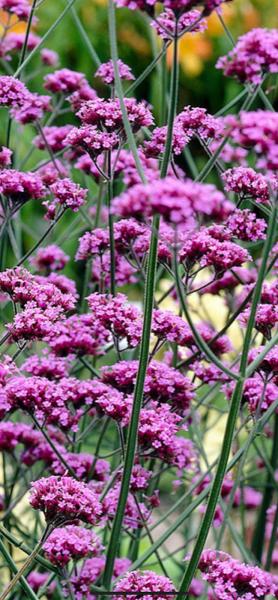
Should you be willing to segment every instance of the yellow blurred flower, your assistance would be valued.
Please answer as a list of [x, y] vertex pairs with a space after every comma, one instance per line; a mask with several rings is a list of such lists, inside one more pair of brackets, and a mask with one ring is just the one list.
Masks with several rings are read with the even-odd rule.
[[150, 56], [150, 46], [147, 40], [142, 36], [136, 30], [132, 25], [127, 25], [125, 22], [125, 26], [119, 27], [118, 32], [118, 40], [123, 43], [126, 43], [140, 55], [146, 56]]
[[[202, 71], [204, 66], [204, 62], [210, 58], [212, 53], [212, 46], [211, 42], [207, 37], [200, 33], [193, 34], [188, 34], [181, 39], [179, 43], [179, 61], [184, 72], [188, 75], [193, 77], [199, 75]], [[167, 60], [169, 65], [172, 63], [172, 47], [170, 47], [167, 54]]]

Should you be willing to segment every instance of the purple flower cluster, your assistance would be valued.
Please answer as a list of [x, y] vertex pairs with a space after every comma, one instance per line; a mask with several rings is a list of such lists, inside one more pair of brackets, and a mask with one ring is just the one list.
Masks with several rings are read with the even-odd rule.
[[85, 557], [89, 555], [96, 556], [100, 554], [102, 550], [101, 542], [98, 536], [93, 532], [87, 529], [73, 525], [68, 525], [61, 528], [57, 528], [52, 532], [43, 546], [44, 553], [49, 561], [53, 564], [59, 567], [63, 567], [67, 565], [70, 560], [77, 560]]
[[217, 61], [216, 68], [223, 69], [225, 75], [235, 77], [241, 82], [250, 82], [254, 84], [260, 84], [263, 80], [265, 73], [278, 73], [278, 33], [276, 29], [269, 29], [258, 28], [250, 31], [239, 38], [233, 50], [226, 56], [222, 57]]
[[[140, 590], [140, 594], [143, 600], [152, 600], [154, 595], [151, 593], [154, 592], [155, 596], [158, 600], [167, 600], [169, 597], [169, 592], [175, 592], [175, 588], [171, 580], [165, 576], [159, 575], [152, 571], [145, 570], [144, 572], [134, 571], [128, 573], [115, 585], [114, 590], [118, 595], [113, 596], [113, 600], [117, 598], [121, 600], [134, 600], [134, 592]], [[122, 591], [122, 595], [118, 593]]]
[[86, 484], [67, 476], [61, 477], [51, 476], [51, 477], [39, 479], [32, 483], [30, 499], [30, 503], [33, 508], [43, 512], [47, 522], [56, 524], [71, 521], [69, 522], [82, 520], [87, 523], [94, 525], [99, 522], [102, 514], [102, 508], [97, 496]]
[[269, 594], [275, 596], [276, 586], [272, 575], [256, 566], [241, 563], [224, 552], [219, 552], [211, 550], [206, 550], [203, 553], [199, 563], [199, 568], [202, 573], [203, 579], [213, 585], [213, 588], [216, 596], [219, 600], [223, 599], [240, 597], [244, 600], [253, 600], [257, 598], [261, 598]]

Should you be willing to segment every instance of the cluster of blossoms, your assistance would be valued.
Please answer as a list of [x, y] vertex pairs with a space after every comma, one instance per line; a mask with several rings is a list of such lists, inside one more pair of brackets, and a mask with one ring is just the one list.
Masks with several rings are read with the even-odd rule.
[[[0, 344], [5, 344], [0, 363], [0, 449], [4, 457], [0, 501], [5, 527], [0, 530], [4, 538], [9, 524], [18, 536], [26, 529], [17, 521], [28, 513], [28, 546], [41, 535], [39, 556], [20, 584], [41, 596], [93, 600], [110, 589], [111, 599], [169, 600], [179, 589], [178, 573], [184, 570], [184, 553], [191, 550], [201, 519], [210, 520], [216, 550], [202, 550], [198, 574], [181, 596], [225, 600], [278, 597], [278, 580], [269, 569], [278, 565], [278, 556], [273, 547], [277, 532], [275, 471], [278, 383], [278, 352], [275, 344], [278, 318], [277, 255], [276, 232], [270, 237], [278, 187], [278, 119], [263, 91], [255, 88], [278, 71], [278, 31], [257, 28], [240, 37], [231, 52], [218, 60], [216, 67], [245, 85], [252, 92], [238, 114], [212, 113], [205, 107], [186, 105], [175, 108], [173, 77], [164, 111], [132, 95], [146, 75], [137, 82], [131, 68], [121, 60], [100, 63], [92, 47], [98, 69], [87, 78], [83, 72], [60, 66], [58, 53], [42, 46], [45, 40], [33, 32], [35, 6], [24, 0], [0, 0], [0, 62], [6, 69], [0, 77], [0, 108], [7, 117], [8, 131], [0, 150], [0, 254], [3, 266], [0, 275], [0, 305], [4, 331]], [[208, 26], [207, 18], [214, 10], [222, 23], [223, 0], [114, 0], [115, 6], [144, 11], [162, 50], [147, 71], [186, 33], [202, 34]], [[215, 463], [208, 450], [216, 441], [215, 424], [222, 426], [222, 416], [234, 409], [236, 401], [240, 411], [233, 432], [228, 418], [222, 460], [230, 455], [235, 465], [221, 477], [219, 499], [210, 494]], [[245, 559], [251, 535], [254, 564], [245, 564], [218, 549], [232, 513], [235, 541]], [[39, 56], [37, 78], [42, 72], [42, 93], [36, 93], [26, 67], [35, 54]], [[30, 223], [25, 229], [25, 212], [36, 232], [38, 214], [52, 222], [30, 247]], [[240, 460], [254, 442], [255, 457], [262, 451], [254, 472]], [[180, 527], [181, 548], [167, 548], [168, 536]], [[91, 42], [77, 13], [72, 15], [88, 49]], [[256, 98], [258, 106], [262, 99], [269, 109], [244, 110]], [[31, 140], [31, 149], [23, 156], [24, 137]], [[22, 135], [22, 147], [12, 148], [16, 136]], [[266, 264], [261, 251], [266, 243], [269, 249]], [[154, 117], [168, 111], [167, 123]], [[9, 545], [15, 540], [13, 531], [7, 534]], [[245, 521], [243, 512], [251, 510], [251, 518]], [[109, 23], [113, 35], [113, 5]], [[231, 104], [240, 106], [241, 95]]]
[[211, 583], [215, 592], [215, 597], [221, 600], [239, 597], [245, 600], [261, 598], [269, 594], [276, 598], [277, 588], [273, 575], [255, 566], [241, 563], [225, 553], [211, 550], [203, 551], [199, 564], [199, 568], [205, 581]]
[[271, 30], [258, 28], [250, 31], [239, 38], [237, 43], [232, 51], [226, 56], [219, 58], [216, 67], [224, 70], [225, 75], [238, 78], [242, 82], [249, 82], [255, 84], [260, 84], [264, 76], [267, 72], [274, 73], [278, 73], [278, 33], [276, 29]]

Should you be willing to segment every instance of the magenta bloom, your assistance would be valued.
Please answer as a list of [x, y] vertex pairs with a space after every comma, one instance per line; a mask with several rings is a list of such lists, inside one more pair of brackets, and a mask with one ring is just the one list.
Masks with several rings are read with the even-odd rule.
[[82, 73], [65, 68], [65, 69], [58, 70], [53, 73], [48, 74], [44, 79], [45, 83], [45, 88], [53, 93], [60, 92], [64, 94], [69, 94], [79, 89], [82, 85], [85, 79], [85, 75]]
[[167, 592], [175, 592], [174, 584], [166, 577], [151, 571], [145, 570], [147, 571], [135, 571], [128, 573], [115, 585], [114, 590], [116, 592], [123, 592], [122, 596], [118, 594], [113, 596], [113, 600], [134, 600], [134, 592], [140, 591], [140, 593], [145, 592], [141, 597], [144, 600], [153, 600], [154, 596], [151, 592], [156, 592], [155, 597], [158, 600], [169, 600], [169, 593], [167, 596]]
[[269, 594], [275, 595], [276, 586], [274, 582], [274, 578], [271, 574], [264, 571], [258, 567], [241, 563], [225, 553], [211, 550], [205, 550], [202, 554], [199, 564], [199, 568], [202, 573], [203, 579], [212, 584], [217, 598], [236, 598], [240, 597], [244, 600], [254, 600], [257, 598], [261, 598]]
[[80, 520], [94, 525], [99, 522], [102, 514], [102, 508], [97, 496], [86, 484], [75, 480], [71, 477], [58, 477], [53, 476], [40, 479], [32, 483], [30, 501], [31, 506], [35, 509], [43, 512], [48, 523], [59, 523]]
[[69, 260], [69, 256], [67, 256], [61, 248], [54, 244], [52, 244], [43, 248], [39, 248], [35, 256], [30, 259], [30, 263], [39, 270], [56, 271], [63, 269]]
[[[106, 84], [110, 85], [114, 83], [114, 69], [112, 59], [107, 62], [100, 65], [95, 74], [95, 76], [101, 79]], [[120, 60], [117, 61], [119, 73], [120, 78], [124, 80], [134, 80], [134, 76], [132, 73], [131, 68], [122, 61]]]
[[238, 78], [240, 82], [249, 82], [255, 84], [260, 84], [265, 73], [278, 73], [278, 33], [276, 29], [269, 29], [257, 28], [248, 32], [239, 38], [237, 43], [231, 52], [226, 56], [219, 58], [216, 64], [216, 68], [223, 69], [225, 75]]
[[97, 556], [101, 551], [103, 547], [99, 538], [94, 532], [84, 528], [73, 525], [68, 525], [62, 528], [57, 528], [52, 532], [43, 545], [43, 549], [48, 560], [53, 564], [59, 567], [63, 567], [67, 565], [70, 560], [77, 560], [85, 557], [90, 554], [93, 556]]
[[12, 151], [4, 146], [1, 146], [0, 149], [0, 168], [8, 166], [11, 164]]
[[257, 173], [254, 169], [247, 167], [237, 167], [227, 170], [222, 176], [225, 183], [225, 187], [228, 191], [232, 191], [244, 196], [251, 196], [258, 202], [265, 203], [269, 201], [269, 189], [272, 187], [277, 188], [277, 180], [272, 177], [268, 178], [260, 173]]
[[0, 76], [0, 106], [15, 107], [22, 106], [24, 103], [26, 97], [29, 93], [25, 85], [19, 80], [11, 76]]
[[31, 8], [29, 3], [28, 0], [0, 0], [0, 9], [9, 13], [17, 16], [19, 20], [26, 21], [27, 21], [30, 14]]

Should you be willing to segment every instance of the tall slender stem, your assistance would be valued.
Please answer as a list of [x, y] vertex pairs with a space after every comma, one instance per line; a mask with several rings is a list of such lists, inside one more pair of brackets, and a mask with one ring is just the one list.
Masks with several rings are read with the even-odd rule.
[[[276, 201], [270, 221], [268, 233], [263, 252], [262, 259], [254, 292], [248, 323], [244, 340], [239, 370], [240, 376], [232, 396], [229, 414], [227, 421], [220, 455], [217, 469], [210, 493], [207, 506], [192, 554], [185, 573], [179, 590], [181, 594], [186, 594], [193, 578], [196, 570], [214, 517], [215, 511], [225, 475], [232, 444], [236, 422], [243, 392], [249, 351], [256, 314], [257, 307], [260, 300], [264, 278], [267, 268], [267, 263], [270, 251], [272, 247], [276, 228], [277, 206]], [[180, 285], [178, 276], [177, 263], [175, 260], [177, 281], [177, 285]]]
[[[147, 261], [147, 269], [144, 304], [144, 312], [142, 338], [140, 346], [139, 363], [138, 372], [135, 387], [132, 412], [127, 441], [123, 474], [118, 504], [115, 518], [113, 524], [110, 540], [107, 551], [107, 556], [103, 580], [103, 584], [106, 589], [110, 588], [113, 571], [114, 563], [117, 553], [124, 513], [129, 491], [129, 487], [137, 444], [137, 437], [140, 413], [144, 390], [144, 386], [148, 362], [151, 331], [152, 315], [154, 299], [157, 259], [158, 238], [160, 219], [159, 215], [155, 215], [152, 224], [152, 230], [149, 254]], [[176, 38], [173, 59], [173, 65], [171, 77], [171, 89], [167, 128], [167, 137], [164, 157], [162, 162], [161, 175], [164, 178], [167, 172], [171, 154], [173, 127], [177, 101], [178, 79], [177, 50], [177, 40]], [[115, 26], [115, 20], [114, 16], [110, 22], [110, 35], [112, 26]], [[115, 31], [113, 28], [114, 59], [115, 57]], [[114, 15], [114, 6], [113, 11], [109, 11]], [[109, 1], [113, 4], [113, 0]]]

